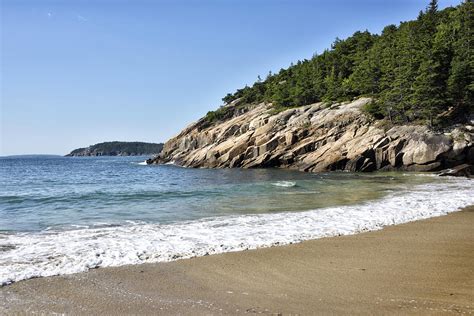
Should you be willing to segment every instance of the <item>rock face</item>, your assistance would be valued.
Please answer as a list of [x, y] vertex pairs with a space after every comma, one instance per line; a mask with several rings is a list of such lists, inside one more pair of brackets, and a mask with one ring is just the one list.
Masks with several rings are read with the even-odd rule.
[[467, 177], [471, 177], [474, 173], [474, 166], [467, 164], [464, 164], [453, 167], [452, 169], [448, 169], [440, 171], [438, 175], [441, 176], [452, 176]]
[[147, 162], [152, 164], [171, 163], [187, 167], [221, 168], [234, 167], [252, 168], [259, 167], [282, 167], [314, 172], [337, 170], [360, 171], [390, 170], [431, 171], [457, 166], [465, 163], [472, 164], [474, 159], [472, 126], [453, 127], [449, 133], [435, 133], [425, 126], [406, 125], [384, 128], [384, 122], [379, 121], [373, 122], [363, 114], [360, 107], [372, 101], [366, 97], [355, 101], [329, 105], [321, 103], [286, 110], [275, 114], [270, 105], [260, 104], [244, 110], [231, 105], [227, 112], [234, 114], [224, 121], [211, 124], [204, 118], [184, 129], [180, 134], [166, 142], [161, 153]]

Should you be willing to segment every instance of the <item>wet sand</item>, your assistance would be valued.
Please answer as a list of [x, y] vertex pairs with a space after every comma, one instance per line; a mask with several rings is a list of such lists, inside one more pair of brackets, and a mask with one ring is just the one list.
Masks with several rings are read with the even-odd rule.
[[380, 231], [308, 241], [303, 243], [286, 246], [209, 256], [173, 262], [99, 269], [80, 274], [27, 280], [0, 288], [0, 314], [35, 313], [104, 314], [206, 315], [258, 313], [274, 315], [303, 314], [474, 314], [474, 206], [466, 210], [441, 217], [386, 228]]

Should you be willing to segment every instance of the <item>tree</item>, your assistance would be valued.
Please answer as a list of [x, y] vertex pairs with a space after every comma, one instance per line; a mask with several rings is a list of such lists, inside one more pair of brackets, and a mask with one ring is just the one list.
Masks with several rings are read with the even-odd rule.
[[438, 0], [431, 0], [428, 6], [427, 11], [428, 14], [433, 14], [437, 12], [438, 10]]
[[423, 120], [431, 125], [440, 123], [444, 120], [464, 120], [472, 113], [474, 105], [474, 33], [474, 5], [472, 0], [466, 0], [455, 8], [438, 9], [438, 1], [431, 0], [425, 9], [421, 11], [416, 20], [401, 23], [399, 26], [389, 25], [383, 29], [381, 35], [373, 35], [367, 31], [357, 32], [345, 39], [336, 38], [330, 49], [325, 50], [320, 54], [314, 54], [311, 59], [299, 61], [275, 74], [269, 73], [264, 81], [259, 75], [252, 86], [239, 89], [234, 93], [226, 95], [223, 99], [226, 104], [241, 98], [242, 105], [265, 101], [280, 107], [288, 107], [301, 106], [322, 100], [331, 101], [349, 100], [364, 95], [373, 96], [376, 101], [370, 106], [370, 113], [378, 118], [383, 117], [390, 119], [394, 123], [404, 123]]
[[453, 57], [450, 66], [447, 87], [447, 92], [450, 100], [457, 113], [463, 114], [466, 116], [473, 112], [474, 102], [474, 17], [474, 3], [468, 0], [463, 3], [458, 10], [451, 13], [451, 18], [449, 22], [448, 31], [452, 37]]

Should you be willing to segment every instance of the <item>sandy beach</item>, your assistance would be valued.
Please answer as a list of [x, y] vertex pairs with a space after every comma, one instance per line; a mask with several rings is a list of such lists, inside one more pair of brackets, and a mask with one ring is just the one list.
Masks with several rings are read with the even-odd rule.
[[27, 280], [0, 288], [0, 314], [36, 313], [99, 314], [151, 314], [176, 315], [263, 314], [277, 315], [351, 314], [474, 314], [474, 206], [461, 211], [444, 216], [386, 228], [380, 231], [308, 241], [299, 244], [202, 257], [174, 262], [98, 269], [87, 273]]

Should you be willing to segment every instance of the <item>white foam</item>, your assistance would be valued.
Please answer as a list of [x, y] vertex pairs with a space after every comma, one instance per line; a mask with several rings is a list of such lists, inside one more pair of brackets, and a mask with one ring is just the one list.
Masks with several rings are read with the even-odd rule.
[[353, 234], [364, 231], [380, 229], [385, 226], [447, 214], [474, 203], [474, 182], [467, 179], [449, 179], [437, 182], [418, 186], [404, 192], [395, 192], [380, 200], [349, 206], [333, 207], [311, 211], [223, 217], [167, 225], [149, 224], [132, 224], [127, 226], [85, 229], [59, 232], [26, 233], [0, 235], [0, 281], [2, 285], [29, 278], [81, 272], [92, 268], [151, 262], [160, 262], [211, 254], [287, 244], [305, 240], [331, 236]]
[[272, 185], [282, 187], [292, 187], [296, 186], [296, 182], [290, 181], [278, 181], [274, 183], [272, 183]]
[[140, 165], [148, 165], [146, 161], [141, 161], [143, 162], [131, 162], [131, 164]]

